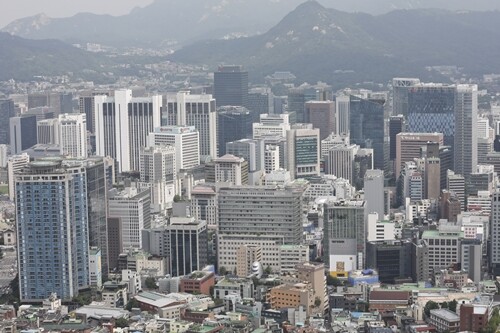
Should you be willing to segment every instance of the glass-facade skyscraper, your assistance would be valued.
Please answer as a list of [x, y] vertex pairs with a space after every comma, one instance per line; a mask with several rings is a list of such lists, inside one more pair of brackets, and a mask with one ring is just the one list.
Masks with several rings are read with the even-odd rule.
[[63, 166], [61, 159], [45, 159], [33, 162], [24, 170], [16, 175], [15, 184], [16, 196], [15, 201], [16, 205], [18, 240], [18, 259], [20, 298], [22, 302], [39, 301], [48, 298], [54, 291], [62, 300], [69, 300], [78, 294], [79, 289], [89, 286], [89, 243], [87, 191], [86, 185], [87, 179], [85, 167], [81, 165]]
[[350, 143], [358, 145], [362, 148], [370, 148], [374, 150], [374, 168], [384, 170], [384, 139], [385, 135], [384, 130], [384, 108], [385, 100], [365, 99], [354, 96], [350, 96]]
[[443, 133], [444, 137], [444, 145], [454, 146], [455, 122], [455, 109], [456, 87], [439, 84], [421, 84], [416, 86], [408, 87], [408, 104], [407, 131], [415, 133]]
[[14, 102], [10, 99], [0, 99], [0, 119], [2, 119], [2, 122], [0, 122], [0, 144], [9, 144], [10, 140], [10, 131], [9, 118], [14, 117], [15, 115]]
[[247, 106], [248, 102], [248, 72], [243, 70], [242, 66], [236, 66], [220, 66], [214, 74], [214, 96], [218, 106]]
[[218, 155], [222, 156], [226, 154], [226, 143], [236, 141], [241, 139], [250, 138], [252, 135], [253, 113], [244, 107], [238, 107], [228, 106], [219, 108], [217, 112], [218, 133], [217, 137], [218, 141]]

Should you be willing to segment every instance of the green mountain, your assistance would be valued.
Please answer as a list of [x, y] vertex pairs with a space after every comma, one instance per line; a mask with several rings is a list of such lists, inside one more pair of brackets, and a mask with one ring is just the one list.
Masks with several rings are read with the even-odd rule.
[[500, 12], [453, 12], [442, 10], [399, 10], [377, 16], [360, 13], [348, 13], [326, 8], [315, 1], [308, 1], [300, 5], [266, 33], [257, 36], [232, 40], [214, 40], [195, 43], [176, 52], [171, 56], [171, 60], [188, 63], [203, 63], [214, 67], [220, 64], [244, 64], [256, 81], [276, 71], [287, 70], [293, 72], [300, 80], [313, 81], [321, 80], [329, 83], [384, 82], [396, 76], [418, 76], [424, 79], [430, 79], [437, 74], [426, 70], [425, 66], [452, 65], [463, 67], [468, 74], [500, 73]]
[[31, 80], [34, 76], [51, 75], [58, 75], [65, 74], [69, 72], [78, 73], [90, 73], [102, 70], [102, 65], [109, 65], [109, 60], [101, 56], [90, 53], [76, 48], [63, 42], [56, 40], [30, 40], [21, 38], [5, 33], [0, 33], [0, 80], [7, 80], [12, 79], [24, 81]]

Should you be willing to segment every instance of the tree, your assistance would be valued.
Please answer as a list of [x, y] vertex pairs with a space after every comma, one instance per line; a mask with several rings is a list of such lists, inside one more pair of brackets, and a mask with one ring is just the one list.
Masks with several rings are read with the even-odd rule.
[[175, 195], [173, 199], [174, 202], [176, 203], [181, 201], [181, 196], [179, 195]]
[[449, 307], [448, 302], [444, 302], [441, 304], [441, 308], [446, 309], [450, 308]]
[[158, 287], [156, 283], [156, 282], [155, 278], [151, 277], [147, 277], [145, 281], [146, 288], [151, 289], [157, 289]]
[[122, 328], [129, 327], [129, 324], [127, 319], [122, 317], [115, 320], [115, 326], [119, 328]]
[[488, 323], [486, 329], [483, 331], [486, 333], [495, 333], [497, 329], [500, 324], [500, 316], [498, 308], [494, 308], [492, 316]]
[[316, 297], [314, 303], [314, 305], [315, 307], [319, 307], [321, 305], [321, 301], [319, 297]]
[[227, 269], [223, 266], [222, 265], [219, 269], [219, 275], [226, 275], [227, 273]]
[[139, 304], [135, 298], [131, 298], [125, 307], [126, 310], [130, 311], [134, 308], [138, 308], [139, 306]]
[[426, 316], [426, 317], [430, 317], [430, 311], [435, 309], [439, 309], [439, 304], [433, 301], [428, 301], [425, 306], [424, 308], [424, 312]]
[[456, 300], [453, 300], [448, 303], [448, 309], [451, 311], [456, 312], [458, 303]]
[[332, 286], [342, 286], [342, 280], [341, 282], [338, 278], [331, 276], [329, 273], [327, 276], [327, 285]]
[[269, 266], [267, 266], [264, 271], [264, 273], [268, 275], [272, 273], [272, 268]]

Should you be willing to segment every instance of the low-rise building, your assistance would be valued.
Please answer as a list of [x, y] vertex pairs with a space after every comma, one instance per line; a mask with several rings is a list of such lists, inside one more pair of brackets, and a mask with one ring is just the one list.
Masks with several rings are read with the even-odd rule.
[[483, 332], [486, 328], [488, 323], [489, 313], [489, 308], [487, 305], [477, 304], [465, 304], [460, 307], [460, 331]]
[[235, 293], [239, 294], [241, 298], [253, 298], [253, 281], [250, 279], [239, 279], [230, 278], [226, 277], [218, 282], [214, 287], [214, 298], [223, 299], [227, 295]]
[[210, 288], [215, 285], [215, 274], [212, 272], [198, 271], [194, 271], [189, 275], [185, 276], [180, 279], [180, 292], [195, 294], [199, 294], [210, 295]]
[[128, 287], [127, 283], [123, 282], [118, 283], [109, 281], [103, 284], [102, 295], [102, 300], [107, 307], [113, 307], [122, 308], [128, 303], [127, 296], [127, 291]]
[[304, 306], [308, 315], [311, 315], [315, 306], [319, 308], [321, 304], [321, 299], [316, 301], [314, 291], [310, 283], [297, 283], [295, 284], [284, 284], [271, 288], [268, 294], [268, 300], [272, 309], [293, 308], [297, 308], [300, 306]]
[[460, 317], [456, 313], [451, 311], [447, 309], [436, 309], [430, 311], [430, 324], [436, 327], [437, 331], [441, 333], [444, 332], [448, 332], [452, 333], [460, 331]]
[[372, 290], [369, 294], [369, 311], [377, 311], [381, 312], [394, 310], [399, 307], [408, 307], [410, 299], [410, 295], [408, 291], [386, 290], [381, 290]]

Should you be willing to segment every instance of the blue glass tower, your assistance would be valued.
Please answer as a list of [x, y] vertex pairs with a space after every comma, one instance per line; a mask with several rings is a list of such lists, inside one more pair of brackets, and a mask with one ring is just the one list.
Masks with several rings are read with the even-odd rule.
[[78, 294], [78, 289], [89, 286], [89, 239], [87, 205], [86, 172], [84, 167], [80, 165], [70, 166], [63, 166], [61, 160], [55, 159], [43, 160], [33, 162], [24, 170], [15, 176], [16, 203], [18, 238], [18, 250], [20, 298], [22, 302], [39, 301], [49, 297], [54, 291], [62, 300], [69, 300]]

